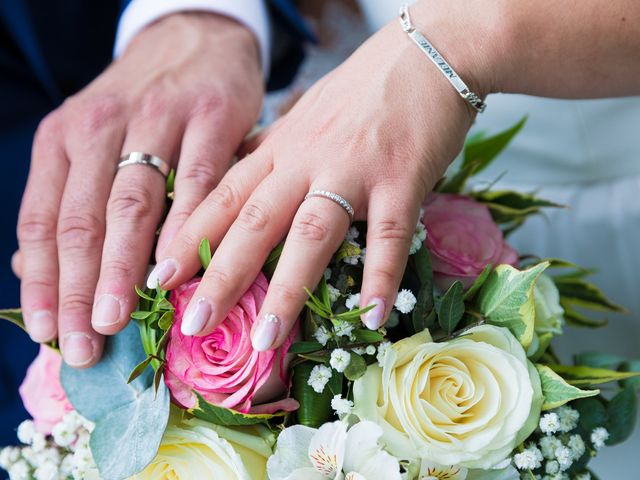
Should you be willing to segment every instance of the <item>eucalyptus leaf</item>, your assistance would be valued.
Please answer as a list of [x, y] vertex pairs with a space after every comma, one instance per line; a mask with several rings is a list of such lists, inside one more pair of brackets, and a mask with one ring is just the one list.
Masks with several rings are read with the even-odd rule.
[[198, 418], [218, 425], [227, 426], [242, 426], [260, 424], [264, 424], [272, 419], [285, 416], [288, 412], [279, 412], [275, 414], [245, 414], [226, 408], [209, 403], [198, 393], [194, 392], [197, 398], [197, 405], [193, 408], [188, 410], [188, 412]]
[[624, 388], [612, 398], [607, 407], [608, 418], [607, 429], [610, 435], [606, 442], [609, 446], [618, 444], [628, 439], [634, 430], [637, 417], [638, 407], [638, 402], [635, 390], [631, 388]]
[[137, 325], [132, 322], [123, 331], [107, 339], [103, 356], [99, 363], [90, 369], [76, 370], [64, 364], [61, 371], [61, 382], [70, 402], [79, 413], [96, 424], [90, 445], [102, 478], [106, 480], [118, 480], [127, 478], [141, 471], [155, 457], [169, 417], [169, 394], [164, 382], [160, 384], [157, 395], [153, 387], [153, 373], [148, 369], [130, 383], [127, 383], [129, 373], [146, 358]]
[[438, 318], [441, 328], [449, 335], [453, 332], [464, 314], [465, 308], [463, 297], [463, 287], [460, 281], [455, 281], [449, 288], [442, 298], [438, 312]]
[[[619, 370], [625, 372], [640, 372], [640, 360], [633, 360], [631, 361], [626, 361], [620, 366]], [[636, 377], [623, 380], [621, 382], [622, 387], [629, 387], [635, 389], [636, 391], [640, 391], [640, 377]]]
[[545, 365], [534, 364], [539, 374], [544, 398], [542, 409], [547, 410], [559, 407], [573, 400], [594, 396], [599, 394], [599, 390], [582, 390], [569, 384], [549, 367]]
[[351, 352], [350, 357], [350, 361], [347, 367], [344, 372], [344, 376], [350, 381], [354, 381], [358, 379], [363, 376], [367, 368], [366, 362], [362, 356]]
[[207, 238], [203, 238], [199, 245], [198, 252], [200, 261], [203, 268], [205, 270], [207, 269], [212, 259], [212, 254], [211, 249], [210, 242]]
[[487, 318], [488, 323], [508, 328], [526, 350], [533, 340], [535, 318], [534, 287], [539, 276], [549, 265], [544, 262], [521, 271], [509, 265], [500, 265], [495, 268], [481, 288], [477, 300], [478, 311]]
[[580, 413], [579, 422], [580, 426], [587, 432], [590, 432], [599, 427], [606, 427], [608, 416], [606, 407], [601, 397], [591, 397], [574, 401], [571, 405], [574, 408]]

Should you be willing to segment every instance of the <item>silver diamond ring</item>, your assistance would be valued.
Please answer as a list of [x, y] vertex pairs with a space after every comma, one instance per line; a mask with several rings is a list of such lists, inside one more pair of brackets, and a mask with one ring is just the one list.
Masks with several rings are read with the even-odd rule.
[[153, 167], [161, 173], [166, 178], [170, 172], [170, 166], [160, 158], [156, 156], [142, 152], [132, 152], [121, 157], [117, 168], [120, 169], [126, 166], [133, 165], [147, 165]]
[[334, 202], [340, 206], [345, 210], [349, 217], [350, 221], [353, 221], [354, 214], [354, 210], [350, 203], [344, 198], [340, 195], [336, 193], [324, 190], [313, 190], [305, 195], [304, 200], [314, 197], [321, 197], [326, 198]]

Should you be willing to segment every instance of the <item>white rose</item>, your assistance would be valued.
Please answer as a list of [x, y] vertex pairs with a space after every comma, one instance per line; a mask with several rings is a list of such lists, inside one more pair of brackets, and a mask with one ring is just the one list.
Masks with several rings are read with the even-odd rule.
[[548, 333], [561, 334], [564, 321], [564, 310], [560, 304], [560, 294], [552, 278], [547, 275], [542, 274], [538, 279], [534, 288], [535, 314], [535, 329], [536, 333]]
[[134, 476], [129, 480], [210, 480], [266, 480], [266, 462], [272, 451], [272, 447], [275, 442], [273, 434], [263, 426], [237, 427], [223, 427], [196, 419], [192, 419], [180, 421], [172, 418], [165, 432], [156, 458], [140, 473]]
[[494, 467], [506, 459], [514, 448], [534, 431], [540, 415], [542, 396], [539, 377], [534, 367], [527, 359], [522, 347], [506, 328], [484, 325], [472, 329], [462, 337], [443, 343], [433, 343], [429, 332], [425, 331], [398, 342], [388, 349], [381, 366], [369, 365], [366, 374], [354, 384], [354, 414], [377, 423], [384, 429], [383, 442], [390, 453], [399, 458], [421, 458], [440, 465], [458, 465], [463, 467], [485, 469]]

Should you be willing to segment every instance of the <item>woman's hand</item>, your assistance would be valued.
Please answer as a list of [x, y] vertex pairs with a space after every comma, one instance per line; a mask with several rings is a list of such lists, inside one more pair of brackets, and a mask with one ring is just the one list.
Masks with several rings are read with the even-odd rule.
[[[460, 150], [473, 118], [472, 110], [434, 66], [412, 42], [395, 21], [367, 41], [348, 61], [317, 83], [269, 133], [258, 149], [233, 167], [182, 228], [170, 245], [160, 253], [158, 264], [150, 277], [150, 286], [172, 289], [193, 276], [200, 268], [197, 252], [200, 239], [207, 237], [216, 251], [183, 320], [184, 334], [207, 335], [217, 326], [258, 274], [271, 250], [286, 236], [286, 242], [252, 337], [255, 349], [266, 350], [280, 346], [308, 298], [303, 287], [314, 289], [331, 257], [342, 242], [351, 221], [344, 208], [325, 198], [303, 199], [310, 190], [327, 190], [343, 196], [355, 209], [355, 220], [368, 220], [367, 251], [360, 305], [376, 305], [362, 320], [372, 330], [383, 324], [394, 303], [423, 199]], [[482, 57], [467, 55], [470, 46], [462, 25], [450, 24], [455, 15], [421, 15], [415, 10], [414, 21], [465, 79], [477, 92], [484, 87], [473, 80], [483, 73]]]
[[144, 280], [165, 201], [165, 182], [162, 175], [147, 166], [129, 166], [116, 173], [119, 156], [136, 150], [156, 155], [176, 167], [175, 200], [158, 244], [165, 246], [187, 218], [223, 176], [240, 142], [256, 122], [262, 99], [263, 81], [256, 41], [250, 30], [230, 19], [209, 13], [186, 13], [167, 16], [138, 34], [123, 55], [91, 84], [43, 120], [35, 137], [30, 174], [20, 213], [18, 231], [20, 254], [13, 264], [22, 276], [21, 299], [27, 329], [34, 341], [45, 342], [59, 337], [65, 362], [75, 367], [88, 367], [100, 358], [103, 342], [101, 334], [114, 334], [126, 325], [138, 300], [132, 287]]

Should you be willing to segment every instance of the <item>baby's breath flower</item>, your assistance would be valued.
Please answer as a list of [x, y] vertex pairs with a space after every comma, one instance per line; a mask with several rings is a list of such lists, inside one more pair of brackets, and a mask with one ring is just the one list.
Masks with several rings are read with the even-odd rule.
[[368, 345], [366, 348], [365, 353], [368, 355], [375, 355], [376, 351], [376, 347], [373, 345]]
[[550, 460], [552, 461], [547, 461], [545, 465], [545, 473], [550, 475], [557, 474], [560, 470], [560, 468], [558, 462], [554, 460]]
[[17, 435], [18, 439], [21, 443], [26, 445], [30, 445], [36, 432], [35, 423], [31, 420], [26, 420], [21, 422], [17, 430]]
[[577, 434], [573, 434], [569, 439], [567, 446], [571, 450], [574, 460], [577, 460], [582, 457], [586, 450], [585, 444], [581, 436]]
[[32, 438], [31, 443], [33, 450], [37, 453], [42, 451], [46, 448], [47, 442], [45, 437], [42, 433], [38, 432], [35, 432]]
[[566, 405], [564, 405], [554, 410], [554, 412], [559, 416], [560, 422], [560, 432], [568, 432], [572, 430], [577, 427], [579, 418], [579, 412], [576, 410]]
[[402, 289], [398, 294], [394, 305], [397, 310], [404, 314], [410, 313], [414, 308], [417, 301], [415, 296], [411, 291], [407, 289]]
[[314, 333], [315, 338], [322, 346], [326, 346], [331, 337], [330, 333], [324, 326], [320, 326]]
[[359, 232], [357, 228], [355, 226], [351, 226], [347, 232], [345, 236], [345, 241], [350, 242], [355, 242], [355, 241], [359, 236]]
[[322, 393], [326, 385], [332, 376], [332, 372], [330, 368], [325, 365], [317, 365], [313, 367], [311, 372], [307, 384], [311, 386], [316, 393]]
[[545, 436], [540, 439], [539, 442], [540, 449], [544, 457], [549, 460], [553, 460], [555, 457], [555, 452], [558, 447], [562, 446], [562, 442], [556, 437], [552, 436]]
[[386, 354], [389, 348], [391, 348], [391, 342], [386, 341], [381, 343], [378, 347], [378, 352], [376, 358], [378, 363], [382, 368]]
[[590, 438], [591, 442], [596, 450], [598, 450], [604, 447], [606, 441], [609, 437], [609, 433], [606, 429], [602, 427], [598, 427], [591, 432]]
[[353, 294], [348, 296], [345, 302], [345, 305], [348, 310], [352, 310], [359, 307], [360, 299], [360, 293], [356, 293], [358, 294]]
[[361, 250], [360, 257], [360, 261], [364, 266], [366, 259], [366, 248], [362, 248]]
[[333, 350], [330, 357], [330, 364], [336, 371], [341, 373], [345, 371], [349, 364], [351, 358], [349, 353], [343, 349], [339, 348]]
[[354, 406], [353, 402], [347, 399], [343, 399], [340, 395], [335, 395], [331, 402], [331, 406], [338, 416], [347, 415], [351, 413]]
[[17, 462], [20, 458], [20, 449], [17, 447], [4, 447], [0, 452], [0, 468], [8, 471], [13, 464]]
[[539, 468], [543, 459], [542, 453], [540, 451], [534, 444], [530, 444], [525, 450], [513, 456], [515, 466], [521, 470], [533, 470]]
[[563, 471], [567, 470], [573, 463], [573, 456], [571, 450], [567, 447], [563, 445], [559, 447], [555, 450], [555, 457], [558, 462], [560, 470]]
[[545, 434], [549, 435], [555, 433], [559, 430], [560, 426], [560, 418], [556, 413], [552, 412], [544, 415], [540, 418], [539, 425], [541, 431]]
[[34, 480], [57, 480], [59, 477], [59, 470], [58, 465], [50, 461], [46, 461], [37, 468], [34, 473]]
[[351, 337], [354, 327], [352, 324], [346, 321], [337, 321], [334, 325], [334, 331], [337, 336]]
[[421, 220], [418, 220], [414, 234], [412, 238], [409, 254], [410, 255], [416, 254], [423, 244], [423, 243], [426, 238], [427, 234], [426, 229]]
[[339, 289], [330, 284], [327, 284], [327, 287], [329, 295], [329, 299], [332, 305], [334, 303], [339, 299], [341, 294]]
[[363, 355], [366, 353], [366, 349], [363, 347], [354, 347], [353, 349], [352, 347], [352, 352], [359, 355]]
[[14, 463], [8, 471], [9, 472], [9, 476], [11, 480], [31, 480], [31, 470], [29, 466], [25, 460], [19, 460]]

